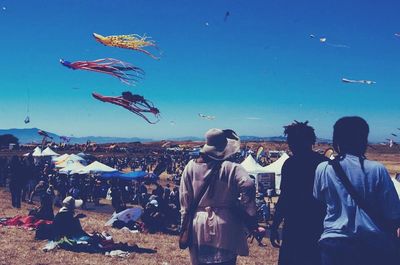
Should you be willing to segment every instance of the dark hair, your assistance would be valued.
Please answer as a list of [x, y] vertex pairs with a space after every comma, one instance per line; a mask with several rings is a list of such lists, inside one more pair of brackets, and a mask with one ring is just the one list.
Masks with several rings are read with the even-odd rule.
[[316, 134], [315, 136], [314, 128], [308, 125], [308, 121], [303, 122], [299, 122], [295, 120], [291, 125], [284, 126], [284, 135], [287, 136], [287, 142], [292, 152], [308, 150], [316, 141]]
[[363, 118], [355, 116], [350, 117], [345, 117], [341, 118], [336, 122], [334, 126], [333, 139], [333, 146], [335, 150], [339, 155], [343, 155], [349, 153], [358, 156], [364, 156], [367, 149], [368, 143], [369, 125]]

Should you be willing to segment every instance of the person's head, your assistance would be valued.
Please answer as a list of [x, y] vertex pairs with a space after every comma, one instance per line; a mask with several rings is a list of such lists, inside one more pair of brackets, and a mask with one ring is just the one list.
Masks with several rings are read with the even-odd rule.
[[291, 151], [294, 153], [292, 154], [308, 152], [312, 150], [312, 146], [316, 143], [316, 136], [314, 130], [314, 128], [308, 125], [308, 121], [302, 122], [295, 121], [295, 122], [291, 124], [284, 127], [284, 134], [287, 138], [287, 142]]
[[358, 156], [363, 156], [367, 149], [368, 143], [369, 125], [365, 120], [360, 117], [353, 116], [351, 117], [345, 117], [341, 118], [336, 122], [334, 126], [333, 139], [333, 146], [335, 150], [338, 154], [350, 154]]
[[83, 201], [81, 200], [77, 200], [72, 197], [72, 196], [68, 196], [63, 200], [62, 204], [63, 206], [60, 210], [60, 212], [72, 212], [77, 208], [81, 207], [83, 203]]
[[207, 131], [205, 135], [206, 140], [205, 144], [200, 151], [200, 155], [205, 155], [210, 158], [214, 160], [225, 160], [232, 156], [240, 150], [240, 139], [234, 131], [230, 129], [223, 130], [214, 128]]

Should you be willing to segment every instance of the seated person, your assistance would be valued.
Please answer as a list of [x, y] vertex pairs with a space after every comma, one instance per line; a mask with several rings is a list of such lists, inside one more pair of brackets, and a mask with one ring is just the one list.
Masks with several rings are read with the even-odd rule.
[[53, 190], [51, 186], [46, 190], [46, 192], [40, 195], [40, 202], [41, 204], [39, 208], [34, 209], [30, 211], [29, 215], [34, 216], [38, 219], [46, 220], [51, 221], [54, 219], [53, 204]]
[[85, 216], [81, 214], [74, 216], [74, 212], [75, 208], [82, 206], [83, 202], [82, 200], [75, 200], [73, 197], [69, 196], [63, 200], [63, 206], [56, 215], [53, 222], [53, 227], [54, 239], [57, 240], [65, 236], [69, 238], [76, 237], [87, 236], [86, 232], [82, 228], [79, 219], [80, 218]]

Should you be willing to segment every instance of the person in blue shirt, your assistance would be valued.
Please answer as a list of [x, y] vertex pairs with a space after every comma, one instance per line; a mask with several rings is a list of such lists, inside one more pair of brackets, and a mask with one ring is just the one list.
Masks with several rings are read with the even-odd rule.
[[[387, 239], [385, 231], [371, 219], [366, 212], [357, 205], [336, 174], [331, 163], [325, 162], [319, 165], [316, 171], [313, 194], [315, 198], [326, 204], [327, 208], [324, 224], [324, 230], [320, 239], [322, 265], [357, 265], [400, 264], [400, 260], [395, 257], [396, 251], [393, 242]], [[367, 160], [365, 156], [368, 144], [369, 127], [366, 121], [359, 117], [344, 117], [335, 122], [333, 136], [333, 146], [338, 155], [339, 163], [355, 190], [370, 208], [374, 209], [380, 217], [392, 223], [394, 229], [400, 226], [400, 201], [386, 168], [378, 162]]]

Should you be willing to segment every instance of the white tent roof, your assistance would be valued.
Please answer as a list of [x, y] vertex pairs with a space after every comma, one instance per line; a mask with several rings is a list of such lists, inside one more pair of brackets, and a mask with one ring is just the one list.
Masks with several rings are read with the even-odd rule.
[[57, 162], [62, 161], [68, 158], [69, 156], [69, 154], [64, 154], [58, 157], [53, 158], [52, 160], [53, 162]]
[[68, 155], [65, 159], [57, 161], [55, 167], [58, 168], [63, 168], [67, 166], [67, 165], [72, 163], [72, 164], [78, 161], [86, 165], [86, 163], [85, 159], [81, 158], [81, 157], [74, 154]]
[[282, 174], [281, 173], [281, 170], [284, 163], [289, 157], [290, 156], [286, 154], [288, 153], [283, 153], [279, 159], [278, 159], [274, 162], [264, 167], [263, 168], [269, 172], [273, 172], [278, 175]]
[[41, 156], [42, 152], [40, 148], [41, 147], [36, 147], [33, 152], [32, 154], [34, 157], [38, 157]]
[[85, 167], [85, 166], [80, 163], [79, 161], [75, 161], [74, 163], [70, 163], [65, 167], [59, 170], [59, 173], [64, 174], [74, 174], [78, 172]]
[[394, 178], [392, 178], [392, 180], [394, 184], [396, 190], [398, 194], [400, 200], [400, 182], [398, 181]]
[[272, 172], [267, 170], [256, 162], [252, 155], [248, 155], [247, 157], [241, 164], [250, 175], [256, 175], [262, 173], [269, 173]]
[[41, 156], [57, 156], [60, 154], [55, 153], [50, 147], [48, 147], [42, 151]]
[[80, 170], [79, 169], [79, 174], [97, 173], [108, 172], [113, 172], [117, 171], [117, 170], [108, 166], [97, 161], [94, 162]]
[[274, 172], [275, 174], [275, 187], [278, 191], [277, 190], [278, 195], [280, 193], [281, 177], [281, 171], [284, 163], [289, 157], [290, 156], [286, 154], [288, 153], [283, 153], [279, 159], [269, 165], [265, 166], [264, 169], [267, 170], [269, 171], [267, 172]]

